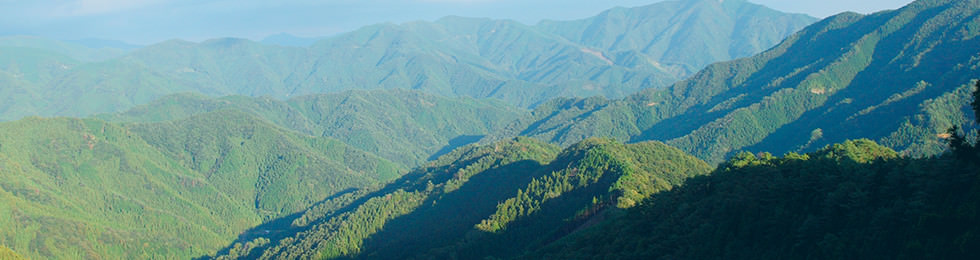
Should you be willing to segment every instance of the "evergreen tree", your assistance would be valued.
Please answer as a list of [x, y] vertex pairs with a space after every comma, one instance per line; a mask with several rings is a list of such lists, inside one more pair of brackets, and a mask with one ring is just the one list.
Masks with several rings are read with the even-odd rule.
[[[977, 123], [980, 123], [980, 79], [977, 79], [975, 87], [973, 93], [973, 100], [971, 103], [974, 113], [975, 119]], [[978, 129], [978, 133], [980, 133], [980, 129]]]

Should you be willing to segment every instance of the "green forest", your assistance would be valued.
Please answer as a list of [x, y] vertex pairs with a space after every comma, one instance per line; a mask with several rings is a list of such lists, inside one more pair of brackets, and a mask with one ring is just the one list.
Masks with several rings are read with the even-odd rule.
[[791, 153], [781, 157], [763, 154], [740, 153], [707, 176], [689, 179], [682, 187], [657, 195], [614, 220], [604, 223], [524, 256], [530, 259], [585, 259], [608, 258], [635, 259], [773, 259], [798, 258], [831, 259], [857, 258], [866, 259], [969, 259], [976, 255], [979, 248], [977, 202], [980, 197], [980, 156], [974, 143], [957, 146], [951, 154], [933, 158], [917, 159], [897, 156], [897, 152], [865, 139], [831, 145], [809, 154]]
[[196, 42], [173, 40], [142, 47], [97, 49], [70, 42], [31, 36], [0, 36], [0, 255], [0, 259], [887, 259], [972, 259], [980, 250], [980, 0], [918, 0], [898, 9], [866, 14], [847, 12], [821, 19], [778, 11], [742, 0], [672, 0], [631, 8], [614, 8], [584, 19], [524, 24], [516, 21], [451, 16], [434, 21], [377, 24], [318, 40], [307, 47], [289, 47], [226, 37]]
[[[521, 138], [461, 148], [384, 186], [340, 197], [313, 207], [282, 230], [289, 235], [270, 241], [260, 237], [216, 258], [302, 259], [365, 258], [399, 259], [410, 258], [460, 259], [485, 258], [570, 259], [711, 259], [806, 258], [966, 259], [979, 252], [980, 238], [976, 236], [979, 219], [976, 208], [980, 193], [980, 141], [971, 140], [957, 127], [948, 128], [948, 152], [935, 157], [911, 158], [867, 139], [847, 141], [802, 154], [792, 152], [779, 157], [766, 153], [741, 152], [713, 169], [702, 161], [660, 142], [622, 144], [610, 139], [588, 139], [563, 149], [533, 139]], [[980, 90], [973, 90], [972, 99], [980, 100]], [[980, 102], [966, 104], [980, 112]]]

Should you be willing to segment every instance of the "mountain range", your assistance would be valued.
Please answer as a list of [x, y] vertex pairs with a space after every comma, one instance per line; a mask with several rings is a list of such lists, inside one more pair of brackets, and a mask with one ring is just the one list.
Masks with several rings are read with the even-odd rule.
[[[846, 12], [811, 24], [812, 18], [783, 14], [744, 1], [688, 0], [612, 10], [578, 21], [545, 21], [533, 26], [504, 20], [449, 17], [433, 22], [375, 25], [296, 48], [237, 39], [218, 39], [197, 43], [174, 40], [117, 54], [98, 53], [86, 60], [62, 45], [1, 45], [0, 77], [4, 122], [0, 122], [0, 258], [89, 259], [117, 258], [280, 259], [424, 258], [565, 259], [694, 259], [823, 258], [962, 259], [977, 256], [980, 190], [980, 81], [980, 0], [918, 0], [902, 8], [866, 15]], [[83, 118], [21, 116], [34, 114], [87, 116]]]
[[611, 137], [621, 141], [660, 140], [710, 162], [717, 163], [741, 150], [766, 151], [776, 153], [810, 150], [849, 139], [871, 138], [909, 155], [922, 156], [940, 154], [945, 146], [943, 138], [949, 127], [970, 122], [972, 111], [967, 106], [978, 70], [980, 31], [976, 30], [978, 7], [976, 1], [946, 1], [927, 0], [915, 2], [898, 10], [866, 15], [843, 13], [816, 23], [791, 36], [772, 49], [751, 57], [713, 64], [696, 74], [665, 89], [646, 89], [623, 99], [611, 100], [602, 98], [558, 99], [537, 107], [532, 116], [507, 127], [507, 131], [497, 134], [500, 139], [519, 134], [566, 145], [594, 136]]
[[[622, 97], [640, 89], [664, 87], [711, 62], [746, 56], [764, 50], [816, 19], [802, 15], [780, 13], [745, 1], [686, 0], [665, 2], [629, 9], [613, 9], [593, 18], [565, 22], [551, 21], [532, 26], [513, 21], [455, 17], [447, 17], [434, 22], [414, 22], [402, 24], [379, 24], [320, 40], [307, 47], [268, 45], [241, 39], [223, 38], [196, 43], [174, 40], [127, 51], [123, 56], [101, 55], [112, 58], [92, 62], [95, 50], [77, 44], [70, 48], [57, 47], [66, 44], [50, 41], [44, 43], [58, 48], [34, 47], [0, 52], [0, 58], [13, 60], [0, 69], [0, 81], [5, 82], [3, 104], [17, 104], [0, 107], [0, 120], [13, 120], [30, 115], [88, 116], [97, 113], [119, 112], [169, 94], [191, 92], [214, 96], [236, 95], [265, 96], [282, 99], [296, 96], [359, 89], [391, 88], [414, 89], [445, 96], [465, 96], [477, 98], [496, 98], [521, 107], [531, 107], [558, 96], [592, 96]], [[657, 44], [647, 45], [638, 43], [654, 40]], [[48, 57], [42, 60], [24, 55]]]

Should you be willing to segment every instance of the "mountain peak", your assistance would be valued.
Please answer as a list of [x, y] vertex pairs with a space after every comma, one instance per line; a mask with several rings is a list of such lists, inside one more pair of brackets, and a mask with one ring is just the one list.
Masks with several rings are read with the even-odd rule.
[[[644, 59], [657, 61], [656, 66], [674, 66], [690, 72], [696, 71], [713, 62], [744, 57], [760, 52], [771, 47], [789, 35], [818, 20], [810, 16], [784, 13], [742, 0], [683, 0], [661, 2], [639, 7], [610, 9], [594, 17], [572, 21], [543, 21], [538, 27], [558, 34], [570, 40], [593, 48], [612, 52], [637, 51], [645, 55]], [[741, 8], [749, 5], [753, 8]]]

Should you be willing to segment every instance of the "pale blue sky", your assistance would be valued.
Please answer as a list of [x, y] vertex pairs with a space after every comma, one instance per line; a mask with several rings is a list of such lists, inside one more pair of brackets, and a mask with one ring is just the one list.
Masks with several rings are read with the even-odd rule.
[[[120, 40], [140, 44], [148, 44], [175, 38], [197, 41], [217, 37], [237, 37], [260, 39], [268, 35], [284, 32], [301, 36], [324, 36], [353, 30], [365, 25], [383, 22], [401, 22], [417, 20], [432, 20], [448, 15], [512, 19], [531, 24], [543, 19], [564, 20], [588, 17], [615, 6], [631, 7], [655, 3], [661, 0], [319, 0], [65, 0], [0, 0], [0, 35], [26, 34], [65, 39], [99, 38]], [[784, 12], [805, 13], [821, 18], [844, 11], [865, 13], [901, 7], [912, 0], [749, 0]]]

